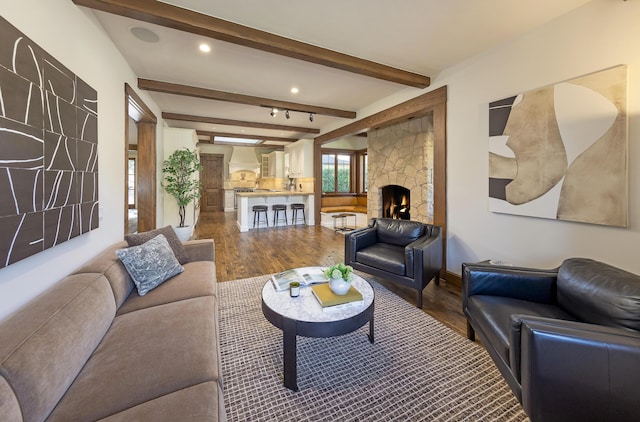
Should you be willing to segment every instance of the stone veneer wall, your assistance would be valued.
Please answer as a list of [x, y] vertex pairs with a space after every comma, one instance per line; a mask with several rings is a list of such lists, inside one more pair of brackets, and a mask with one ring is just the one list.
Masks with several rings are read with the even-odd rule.
[[433, 161], [434, 147], [433, 123], [432, 114], [424, 117], [411, 120], [392, 126], [379, 129], [373, 129], [368, 132], [368, 159], [369, 163], [368, 176], [369, 185], [368, 196], [368, 218], [374, 218], [382, 216], [382, 197], [381, 188], [387, 185], [397, 185], [402, 186], [410, 190], [410, 212], [411, 220], [427, 223], [433, 223], [434, 214], [433, 207]]

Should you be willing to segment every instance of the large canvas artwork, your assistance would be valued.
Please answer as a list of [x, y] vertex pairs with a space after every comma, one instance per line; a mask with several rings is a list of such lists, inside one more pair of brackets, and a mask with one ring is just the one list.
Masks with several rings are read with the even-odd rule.
[[612, 68], [490, 103], [489, 108], [490, 145], [489, 150], [489, 210], [496, 212], [623, 227], [628, 226], [628, 179], [627, 66], [621, 65]]
[[4, 267], [94, 229], [98, 227], [98, 183], [97, 92], [0, 16], [0, 268]]

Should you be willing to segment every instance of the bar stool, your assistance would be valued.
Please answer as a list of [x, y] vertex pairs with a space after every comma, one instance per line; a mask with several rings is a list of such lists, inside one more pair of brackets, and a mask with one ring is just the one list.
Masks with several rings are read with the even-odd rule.
[[[266, 223], [268, 228], [268, 214], [267, 216], [268, 206], [266, 205], [255, 205], [251, 208], [254, 214], [253, 223], [253, 228], [257, 227], [256, 226], [256, 220], [258, 224], [258, 225], [262, 222], [262, 223]], [[260, 219], [260, 214], [264, 212], [264, 220], [262, 221]]]
[[282, 204], [275, 204], [271, 206], [274, 212], [273, 223], [274, 227], [277, 226], [277, 221], [281, 221], [283, 220], [279, 218], [279, 213], [280, 211], [284, 211], [284, 221], [286, 226], [288, 224], [287, 219], [287, 209], [286, 205]]
[[304, 224], [306, 225], [305, 205], [302, 203], [293, 203], [291, 204], [292, 216], [292, 220], [291, 225], [295, 225], [299, 219], [298, 215], [298, 211], [301, 210], [302, 212], [302, 216]]

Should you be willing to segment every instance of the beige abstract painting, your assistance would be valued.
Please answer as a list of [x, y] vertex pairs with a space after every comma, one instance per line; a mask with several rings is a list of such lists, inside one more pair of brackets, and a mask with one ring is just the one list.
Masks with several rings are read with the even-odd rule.
[[627, 66], [621, 65], [615, 67], [490, 103], [489, 108], [490, 145], [489, 150], [489, 210], [496, 212], [623, 227], [628, 226], [628, 175]]

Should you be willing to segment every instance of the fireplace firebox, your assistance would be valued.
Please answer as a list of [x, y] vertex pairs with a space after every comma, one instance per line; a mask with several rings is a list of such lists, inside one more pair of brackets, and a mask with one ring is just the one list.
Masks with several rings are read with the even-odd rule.
[[388, 185], [381, 188], [382, 196], [382, 216], [386, 218], [410, 220], [410, 190], [398, 185]]

